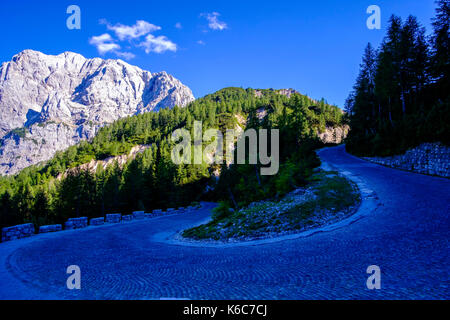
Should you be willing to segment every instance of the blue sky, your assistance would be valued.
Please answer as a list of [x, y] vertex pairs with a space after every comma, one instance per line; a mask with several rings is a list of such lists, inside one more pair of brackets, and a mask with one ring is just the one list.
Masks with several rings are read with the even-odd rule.
[[[47, 54], [58, 54], [65, 51], [74, 51], [87, 57], [118, 58], [118, 55], [128, 58], [127, 62], [153, 72], [164, 70], [172, 74], [192, 89], [195, 96], [200, 97], [227, 86], [262, 88], [293, 88], [314, 98], [324, 97], [328, 102], [342, 106], [355, 80], [364, 48], [369, 41], [377, 46], [384, 36], [389, 16], [394, 13], [404, 18], [411, 14], [415, 15], [426, 28], [431, 31], [430, 21], [434, 14], [434, 0], [379, 0], [269, 1], [235, 0], [219, 1], [152, 1], [77, 0], [65, 1], [18, 1], [2, 0], [0, 7], [0, 29], [2, 41], [0, 52], [0, 61], [8, 61], [15, 54], [25, 49], [39, 50]], [[381, 8], [381, 30], [370, 30], [366, 27], [367, 7], [374, 4]], [[67, 7], [73, 4], [81, 8], [81, 30], [70, 30], [66, 27]]]

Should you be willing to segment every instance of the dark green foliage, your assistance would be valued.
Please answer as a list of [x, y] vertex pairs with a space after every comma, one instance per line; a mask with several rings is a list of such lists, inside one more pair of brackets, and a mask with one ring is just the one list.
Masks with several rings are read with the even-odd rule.
[[386, 36], [379, 50], [375, 51], [369, 43], [366, 49], [355, 86], [346, 103], [352, 129], [347, 140], [347, 150], [359, 155], [378, 155], [383, 156], [400, 153], [423, 142], [440, 141], [449, 144], [449, 71], [449, 23], [450, 9], [449, 0], [440, 0], [438, 2], [437, 17], [433, 20], [434, 33], [429, 44], [425, 34], [425, 29], [419, 25], [415, 17], [410, 16], [404, 23], [399, 17], [392, 16]]
[[317, 199], [316, 199], [318, 207], [323, 210], [330, 210], [336, 212], [343, 211], [359, 202], [360, 199], [359, 192], [356, 191], [356, 186], [341, 176], [334, 176], [327, 179], [323, 179], [323, 183], [319, 184], [316, 191]]
[[0, 196], [0, 226], [9, 226], [17, 224], [21, 222], [22, 221], [15, 211], [14, 204], [11, 194], [7, 191]]
[[231, 215], [232, 214], [234, 210], [232, 209], [227, 201], [220, 201], [217, 207], [214, 208], [213, 211], [212, 219], [215, 220], [220, 220], [225, 218]]

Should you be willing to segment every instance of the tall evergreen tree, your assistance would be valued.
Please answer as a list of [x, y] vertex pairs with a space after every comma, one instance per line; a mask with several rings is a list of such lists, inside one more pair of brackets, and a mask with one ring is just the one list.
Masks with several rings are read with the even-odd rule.
[[450, 67], [450, 40], [449, 36], [450, 18], [450, 0], [438, 0], [437, 3], [436, 16], [433, 20], [433, 26], [434, 32], [432, 36], [432, 71], [434, 80], [438, 82], [440, 86], [440, 93], [444, 95], [449, 92], [450, 78], [449, 79]]
[[[363, 63], [353, 91], [346, 102], [346, 109], [350, 111], [351, 125], [352, 129], [348, 138], [347, 145], [348, 150], [356, 153], [368, 155], [386, 155], [403, 152], [408, 148], [426, 141], [441, 141], [446, 143], [450, 140], [449, 117], [450, 110], [448, 70], [448, 56], [449, 0], [438, 0], [437, 16], [433, 21], [434, 31], [431, 51], [427, 39], [425, 31], [414, 16], [409, 16], [404, 23], [396, 16], [391, 16], [386, 36], [381, 45], [377, 56], [374, 80], [374, 92], [370, 94], [370, 81]], [[363, 61], [368, 55], [366, 50]]]

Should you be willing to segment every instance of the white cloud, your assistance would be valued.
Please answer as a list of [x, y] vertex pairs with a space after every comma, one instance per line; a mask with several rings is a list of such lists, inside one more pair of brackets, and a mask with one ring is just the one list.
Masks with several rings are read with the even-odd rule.
[[207, 19], [208, 23], [208, 27], [213, 30], [223, 30], [228, 28], [227, 24], [224, 22], [219, 20], [218, 17], [221, 15], [217, 12], [213, 12], [211, 13], [201, 14], [201, 16], [203, 16]]
[[99, 54], [103, 55], [109, 52], [113, 53], [119, 57], [120, 57], [126, 60], [130, 60], [134, 58], [135, 56], [133, 53], [129, 52], [123, 52], [118, 50], [122, 48], [121, 47], [118, 43], [114, 43], [114, 39], [108, 34], [106, 33], [99, 36], [94, 36], [89, 39], [89, 43], [97, 48]]
[[138, 46], [143, 47], [148, 55], [149, 52], [162, 53], [166, 51], [171, 51], [176, 52], [177, 50], [177, 45], [171, 41], [165, 36], [160, 36], [156, 37], [151, 34], [150, 34], [146, 36], [145, 41], [141, 42]]
[[203, 42], [205, 41], [199, 40], [198, 39], [197, 44], [201, 45], [205, 45], [207, 43]]
[[146, 35], [150, 33], [161, 29], [161, 27], [155, 25], [143, 20], [138, 20], [135, 25], [131, 26], [124, 25], [119, 23], [115, 25], [111, 25], [105, 20], [101, 20], [101, 24], [102, 23], [106, 24], [108, 30], [112, 30], [121, 41], [128, 39], [129, 40], [139, 38]]
[[[152, 24], [143, 20], [138, 20], [135, 25], [131, 26], [124, 25], [120, 23], [113, 25], [111, 25], [107, 20], [103, 19], [98, 22], [107, 26], [106, 28], [114, 32], [115, 36], [114, 39], [108, 32], [98, 36], [94, 36], [89, 39], [89, 43], [95, 46], [100, 54], [113, 53], [119, 57], [128, 60], [135, 58], [135, 54], [131, 52], [132, 48], [138, 47], [142, 47], [147, 54], [151, 52], [160, 53], [167, 51], [177, 52], [177, 45], [171, 41], [165, 36], [161, 35], [156, 37], [151, 33], [161, 29], [161, 27]], [[123, 41], [127, 41], [125, 45], [126, 51], [121, 51], [121, 45]], [[182, 28], [181, 23], [177, 23], [176, 28]], [[145, 36], [144, 40], [141, 39]]]
[[89, 43], [97, 48], [98, 52], [103, 55], [104, 54], [108, 52], [120, 49], [120, 45], [114, 43], [112, 37], [108, 34], [106, 33], [99, 36], [94, 36], [89, 39]]
[[182, 29], [182, 24], [179, 22], [178, 21], [175, 25], [175, 28], [180, 29]]
[[114, 53], [118, 56], [126, 60], [130, 60], [134, 58], [135, 58], [135, 54], [134, 54], [130, 52], [123, 52], [115, 51]]

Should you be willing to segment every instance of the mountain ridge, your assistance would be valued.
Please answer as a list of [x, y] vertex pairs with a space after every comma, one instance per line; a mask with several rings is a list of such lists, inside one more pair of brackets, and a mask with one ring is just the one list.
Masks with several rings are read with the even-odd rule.
[[55, 153], [79, 142], [94, 137], [99, 128], [121, 118], [164, 108], [171, 108], [176, 105], [183, 107], [195, 99], [191, 90], [165, 71], [153, 73], [119, 60], [95, 58], [88, 59], [77, 53], [67, 51], [58, 55], [47, 55], [41, 52], [32, 50], [24, 50], [13, 57], [11, 61], [2, 63], [0, 73], [0, 174], [13, 174], [30, 165], [50, 159]]

